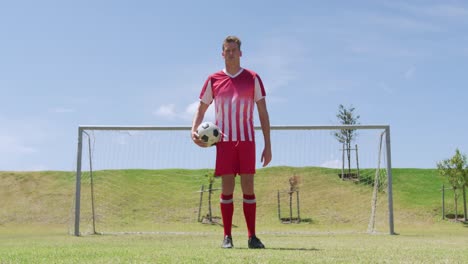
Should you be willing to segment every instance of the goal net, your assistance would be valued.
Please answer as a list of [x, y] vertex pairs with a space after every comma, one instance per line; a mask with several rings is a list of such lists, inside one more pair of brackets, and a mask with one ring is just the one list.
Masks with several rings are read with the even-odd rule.
[[[219, 203], [221, 180], [213, 176], [216, 148], [200, 148], [191, 141], [189, 127], [131, 127], [79, 126], [78, 140], [75, 199], [73, 204], [70, 231], [73, 235], [116, 233], [204, 232], [209, 224], [213, 229], [222, 225]], [[256, 128], [257, 173], [255, 177], [255, 191], [257, 198], [257, 223], [259, 232], [371, 232], [394, 233], [392, 195], [389, 127], [377, 125], [355, 125], [351, 126], [272, 126], [271, 131], [273, 159], [268, 167], [262, 168], [260, 159], [263, 148], [263, 136], [260, 128]], [[242, 194], [238, 176], [234, 196], [234, 232], [243, 231], [245, 226], [242, 210]], [[336, 133], [353, 130], [354, 138], [350, 145], [337, 140]]]

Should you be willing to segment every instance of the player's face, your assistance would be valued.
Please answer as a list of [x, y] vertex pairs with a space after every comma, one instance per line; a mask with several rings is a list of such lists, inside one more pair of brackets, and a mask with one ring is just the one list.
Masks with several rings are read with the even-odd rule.
[[239, 60], [242, 54], [237, 44], [238, 43], [231, 42], [229, 42], [224, 44], [224, 49], [222, 54], [226, 61], [232, 61]]

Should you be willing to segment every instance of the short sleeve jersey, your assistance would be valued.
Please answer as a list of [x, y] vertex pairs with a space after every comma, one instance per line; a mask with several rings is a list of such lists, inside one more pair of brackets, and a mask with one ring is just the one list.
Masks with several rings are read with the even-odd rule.
[[266, 95], [263, 84], [259, 76], [255, 72], [245, 69], [241, 69], [236, 75], [230, 75], [224, 70], [215, 73], [209, 76], [204, 85], [200, 95], [201, 102], [209, 105], [215, 100], [215, 107], [216, 125], [222, 130], [223, 134], [221, 141], [254, 141], [255, 137], [253, 120], [254, 106], [257, 101], [263, 99]]

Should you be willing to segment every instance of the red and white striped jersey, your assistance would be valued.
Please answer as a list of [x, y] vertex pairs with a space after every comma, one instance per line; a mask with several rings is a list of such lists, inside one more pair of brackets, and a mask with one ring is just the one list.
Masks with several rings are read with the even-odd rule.
[[214, 99], [215, 107], [216, 125], [221, 129], [224, 135], [220, 141], [254, 141], [254, 131], [253, 116], [255, 103], [266, 96], [265, 90], [262, 82], [260, 78], [255, 72], [245, 69], [241, 69], [236, 75], [230, 75], [224, 70], [215, 73], [209, 76], [204, 85], [200, 95], [201, 102], [210, 105]]

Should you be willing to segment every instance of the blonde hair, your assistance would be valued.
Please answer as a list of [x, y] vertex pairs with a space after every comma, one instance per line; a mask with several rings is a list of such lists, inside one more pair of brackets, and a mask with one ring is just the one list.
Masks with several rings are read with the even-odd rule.
[[239, 51], [241, 48], [241, 41], [238, 37], [230, 35], [231, 36], [227, 36], [224, 40], [222, 45], [222, 49], [224, 52], [224, 45], [227, 43], [236, 43], [238, 45]]

